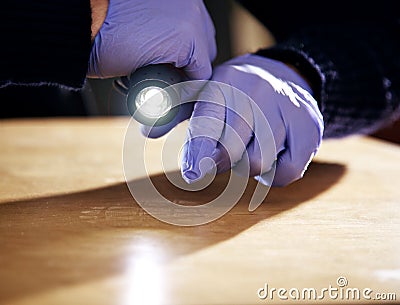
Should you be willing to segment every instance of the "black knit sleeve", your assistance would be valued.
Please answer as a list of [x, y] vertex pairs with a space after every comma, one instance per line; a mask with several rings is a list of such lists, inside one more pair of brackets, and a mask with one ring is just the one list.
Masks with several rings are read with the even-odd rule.
[[67, 1], [49, 0], [5, 0], [1, 2], [0, 17], [1, 38], [0, 51], [0, 88], [11, 84], [20, 85], [59, 85], [73, 89], [80, 89], [84, 84], [91, 47], [91, 13], [89, 0], [71, 0]]
[[400, 33], [398, 23], [383, 25], [329, 25], [305, 27], [289, 38], [268, 49], [259, 50], [256, 54], [293, 64], [311, 83], [317, 100], [324, 118], [325, 127], [324, 138], [341, 137], [353, 134], [369, 134], [389, 123], [400, 115]]

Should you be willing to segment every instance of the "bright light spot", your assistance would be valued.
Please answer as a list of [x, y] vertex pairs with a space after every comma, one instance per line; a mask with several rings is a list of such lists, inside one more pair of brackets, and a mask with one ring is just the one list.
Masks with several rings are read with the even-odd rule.
[[152, 86], [148, 86], [150, 87], [145, 88], [140, 91], [136, 97], [135, 101], [136, 107], [141, 114], [149, 118], [158, 118], [162, 117], [168, 113], [171, 109], [172, 105], [171, 100], [168, 93], [163, 89], [158, 87]]
[[165, 296], [164, 293], [164, 276], [160, 254], [157, 253], [156, 248], [148, 244], [147, 244], [145, 240], [140, 244], [135, 245], [136, 250], [132, 257], [130, 258], [126, 267], [126, 292], [124, 296], [123, 304], [141, 304], [158, 305], [163, 304]]

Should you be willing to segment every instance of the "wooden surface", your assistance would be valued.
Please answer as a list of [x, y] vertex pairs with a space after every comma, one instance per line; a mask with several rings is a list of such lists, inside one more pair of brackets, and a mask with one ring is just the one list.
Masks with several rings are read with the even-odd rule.
[[[249, 304], [290, 303], [290, 299], [260, 299], [256, 292], [267, 283], [269, 287], [291, 289], [337, 287], [337, 277], [344, 276], [348, 281], [347, 287], [360, 289], [369, 288], [375, 293], [396, 293], [398, 303], [400, 296], [400, 146], [371, 138], [355, 137], [325, 142], [303, 179], [287, 187], [271, 189], [264, 203], [252, 213], [246, 209], [254, 183], [250, 183], [245, 194], [237, 206], [220, 219], [202, 226], [182, 227], [165, 224], [146, 214], [134, 201], [125, 183], [122, 164], [122, 149], [128, 120], [124, 118], [82, 119], [0, 120], [0, 304], [108, 304]], [[190, 194], [191, 200], [201, 204], [224, 185], [227, 176], [221, 175], [204, 191]], [[153, 181], [170, 197], [187, 199], [187, 194], [168, 187], [164, 176], [156, 173], [161, 170], [154, 167]], [[344, 303], [326, 296], [317, 303]]]

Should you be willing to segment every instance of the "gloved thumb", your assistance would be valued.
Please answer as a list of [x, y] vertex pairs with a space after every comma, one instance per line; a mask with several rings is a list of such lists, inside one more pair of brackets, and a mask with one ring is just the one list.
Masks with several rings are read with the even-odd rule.
[[207, 84], [207, 81], [185, 81], [169, 86], [169, 90], [176, 92], [179, 97], [179, 109], [177, 113], [173, 119], [165, 125], [157, 126], [151, 126], [141, 125], [140, 129], [142, 134], [146, 137], [151, 138], [157, 138], [163, 136], [171, 130], [177, 125], [182, 122], [190, 118], [196, 101], [199, 93], [203, 87]]
[[168, 123], [164, 125], [158, 126], [156, 126], [140, 125], [140, 130], [142, 134], [146, 137], [151, 138], [158, 138], [166, 134], [171, 130], [177, 125], [182, 122], [190, 118], [193, 108], [193, 102], [189, 102], [179, 105], [179, 107], [180, 107], [176, 116]]

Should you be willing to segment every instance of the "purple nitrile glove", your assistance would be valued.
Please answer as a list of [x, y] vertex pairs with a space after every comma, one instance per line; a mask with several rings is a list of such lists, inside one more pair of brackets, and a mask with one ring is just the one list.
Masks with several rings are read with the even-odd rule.
[[[211, 81], [229, 84], [249, 96], [252, 99], [238, 101], [228, 92], [222, 92], [224, 103], [215, 104], [199, 100], [195, 105], [189, 124], [188, 134], [183, 151], [182, 170], [183, 178], [189, 183], [199, 180], [216, 165], [218, 173], [228, 170], [240, 161], [246, 149], [250, 165], [250, 174], [264, 184], [268, 184], [266, 177], [276, 161], [276, 170], [272, 185], [277, 186], [285, 186], [302, 177], [309, 164], [319, 148], [322, 138], [324, 128], [322, 115], [315, 100], [312, 95], [312, 90], [304, 79], [296, 72], [283, 63], [278, 61], [251, 54], [247, 54], [228, 61], [215, 68]], [[265, 119], [255, 114], [253, 102], [259, 108], [269, 124], [275, 143], [275, 148], [263, 147], [261, 143], [255, 140], [265, 130]], [[218, 95], [215, 91], [206, 93], [205, 100], [211, 95]], [[227, 132], [226, 125], [230, 126], [235, 132]], [[269, 154], [277, 154], [266, 158], [260, 156]], [[238, 143], [238, 135], [243, 143]], [[209, 162], [210, 158], [216, 163]], [[226, 124], [219, 124], [222, 120]]]
[[212, 72], [211, 64], [216, 55], [215, 29], [212, 21], [202, 0], [110, 0], [106, 18], [99, 32], [95, 38], [90, 57], [88, 72], [88, 77], [99, 78], [126, 76], [138, 68], [149, 64], [170, 63], [179, 68], [183, 68], [187, 76], [191, 79], [209, 79]]

